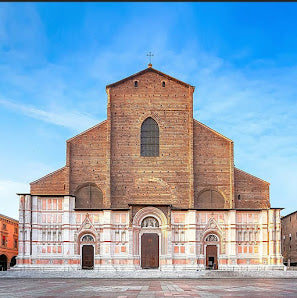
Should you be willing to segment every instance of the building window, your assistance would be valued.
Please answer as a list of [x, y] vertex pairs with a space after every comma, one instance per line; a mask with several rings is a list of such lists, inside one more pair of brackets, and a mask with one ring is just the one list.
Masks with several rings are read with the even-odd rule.
[[165, 81], [162, 81], [162, 87], [165, 87]]
[[115, 231], [115, 241], [118, 242], [120, 241], [120, 231]]
[[134, 87], [138, 87], [138, 81], [134, 81]]
[[14, 248], [17, 249], [18, 240], [15, 239], [14, 242]]
[[3, 226], [3, 230], [6, 230], [7, 228], [6, 224], [3, 224], [2, 228]]
[[238, 196], [238, 200], [240, 200], [240, 193]]
[[159, 127], [157, 123], [153, 118], [149, 117], [149, 118], [145, 119], [142, 124], [141, 127], [141, 156], [159, 156]]
[[15, 232], [13, 233], [18, 234], [18, 230], [15, 226], [14, 231]]
[[2, 240], [1, 244], [2, 246], [6, 246], [6, 236], [2, 236]]

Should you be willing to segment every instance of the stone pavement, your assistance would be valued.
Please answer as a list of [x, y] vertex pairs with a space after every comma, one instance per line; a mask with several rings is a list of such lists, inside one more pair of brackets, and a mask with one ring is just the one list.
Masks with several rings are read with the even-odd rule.
[[119, 298], [138, 297], [297, 297], [297, 279], [194, 279], [162, 279], [158, 280], [144, 279], [44, 279], [7, 279], [2, 277], [0, 280], [0, 297], [115, 297]]
[[177, 278], [181, 278], [208, 279], [212, 278], [216, 279], [221, 278], [297, 278], [297, 271], [283, 271], [279, 270], [255, 271], [234, 271], [206, 270], [196, 271], [192, 270], [186, 271], [161, 271], [158, 269], [141, 270], [131, 271], [115, 271], [93, 270], [49, 271], [51, 270], [20, 270], [13, 269], [6, 271], [0, 271], [0, 278], [98, 278], [135, 279], [144, 278], [142, 279]]

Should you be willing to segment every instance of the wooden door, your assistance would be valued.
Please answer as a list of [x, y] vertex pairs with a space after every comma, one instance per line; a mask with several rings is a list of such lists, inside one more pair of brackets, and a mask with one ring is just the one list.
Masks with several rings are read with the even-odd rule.
[[209, 269], [214, 269], [214, 270], [218, 269], [217, 251], [217, 246], [215, 245], [207, 245], [206, 250], [206, 268]]
[[94, 267], [94, 247], [91, 245], [83, 245], [82, 250], [82, 269], [93, 269]]
[[142, 235], [141, 240], [141, 266], [143, 269], [147, 269], [158, 268], [159, 266], [159, 238], [158, 234], [154, 233], [146, 233]]

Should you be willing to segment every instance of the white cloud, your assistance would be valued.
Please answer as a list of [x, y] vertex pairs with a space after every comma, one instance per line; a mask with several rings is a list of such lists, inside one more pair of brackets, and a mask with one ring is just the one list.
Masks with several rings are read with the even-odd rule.
[[86, 113], [80, 113], [82, 112], [68, 110], [50, 111], [43, 110], [32, 106], [18, 103], [4, 99], [0, 99], [0, 104], [7, 108], [21, 113], [27, 116], [57, 125], [58, 125], [72, 129], [76, 131], [81, 131], [90, 127], [94, 125], [99, 122], [99, 121], [90, 115]]
[[17, 193], [29, 193], [29, 185], [28, 183], [6, 180], [0, 180], [0, 213], [16, 219], [20, 218], [18, 212], [19, 206], [18, 196], [15, 194]]

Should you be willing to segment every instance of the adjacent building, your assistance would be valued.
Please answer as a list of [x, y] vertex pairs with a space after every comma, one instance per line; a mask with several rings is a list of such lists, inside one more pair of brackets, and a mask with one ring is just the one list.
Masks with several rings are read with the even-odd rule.
[[150, 63], [148, 68], [112, 84], [106, 86], [107, 98], [107, 119], [67, 141], [66, 163], [64, 167], [31, 183], [30, 194], [19, 194], [20, 227], [18, 268], [35, 268], [117, 270], [139, 270], [153, 268], [165, 270], [229, 269], [244, 270], [248, 268], [282, 269], [280, 209], [270, 207], [269, 183], [234, 167], [233, 141], [193, 118], [193, 86], [152, 68]]
[[297, 211], [294, 212], [289, 214], [285, 216], [281, 217], [282, 235], [282, 252], [284, 264], [288, 266], [297, 266]]
[[18, 254], [18, 221], [14, 219], [4, 215], [0, 214], [0, 271], [4, 271], [12, 267], [16, 264], [16, 258]]

